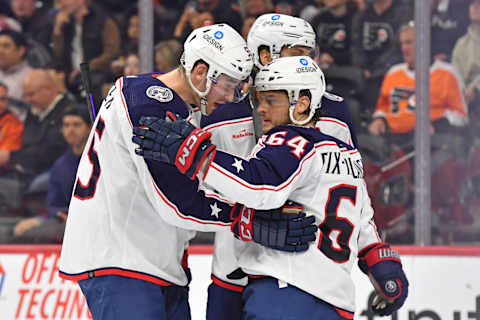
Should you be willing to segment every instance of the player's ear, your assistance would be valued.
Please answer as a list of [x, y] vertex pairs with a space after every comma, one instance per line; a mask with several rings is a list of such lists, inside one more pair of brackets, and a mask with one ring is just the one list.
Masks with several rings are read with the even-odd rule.
[[301, 96], [300, 96], [295, 107], [297, 113], [301, 114], [305, 113], [309, 113], [308, 112], [310, 106], [310, 102], [311, 102], [309, 97], [305, 95]]
[[203, 92], [206, 88], [206, 82], [208, 70], [208, 66], [204, 63], [200, 62], [195, 65], [191, 73], [191, 79], [193, 84]]
[[262, 65], [266, 65], [271, 62], [272, 62], [272, 58], [268, 48], [262, 48], [259, 52], [259, 59], [262, 64]]

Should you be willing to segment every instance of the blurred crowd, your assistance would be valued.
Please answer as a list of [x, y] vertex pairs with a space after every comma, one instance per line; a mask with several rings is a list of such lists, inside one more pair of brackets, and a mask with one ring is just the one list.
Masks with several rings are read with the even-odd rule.
[[[121, 0], [0, 0], [0, 243], [60, 243], [79, 159], [85, 145], [91, 126], [79, 69], [80, 62], [89, 62], [93, 87], [94, 104], [98, 107], [116, 78], [141, 73], [138, 54], [139, 36], [139, 16], [136, 2]], [[184, 0], [170, 1], [154, 0], [154, 72], [168, 72], [178, 65], [185, 38], [195, 28], [216, 23], [228, 23], [246, 38], [252, 24], [259, 15], [274, 12], [301, 17], [311, 23], [317, 35], [317, 48], [315, 57], [326, 76], [327, 90], [346, 99], [351, 111], [365, 164], [365, 174], [376, 215], [377, 225], [390, 242], [409, 243], [413, 242], [413, 160], [415, 156], [413, 137], [415, 126], [415, 49], [414, 0]], [[432, 153], [432, 210], [434, 243], [480, 242], [480, 129], [478, 123], [480, 109], [480, 0], [431, 0], [431, 44], [430, 89]]]

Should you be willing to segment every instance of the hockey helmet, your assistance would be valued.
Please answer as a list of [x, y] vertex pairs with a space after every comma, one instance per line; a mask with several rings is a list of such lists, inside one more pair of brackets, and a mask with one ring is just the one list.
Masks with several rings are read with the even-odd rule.
[[[321, 100], [326, 88], [324, 75], [320, 68], [310, 57], [304, 56], [298, 57], [282, 57], [261, 68], [257, 74], [255, 80], [255, 87], [257, 91], [262, 91], [285, 90], [288, 95], [290, 105], [289, 112], [290, 121], [294, 124], [299, 125], [303, 125], [309, 122], [313, 118], [315, 111], [321, 107]], [[301, 121], [295, 119], [293, 113], [301, 91], [306, 89], [310, 90], [311, 96], [310, 109], [308, 117]], [[252, 101], [253, 107], [256, 109], [257, 103]]]
[[[239, 101], [244, 98], [247, 93], [245, 82], [248, 82], [253, 64], [252, 55], [249, 50], [244, 39], [233, 28], [226, 24], [216, 24], [214, 25], [201, 27], [193, 30], [184, 43], [184, 52], [181, 58], [181, 63], [185, 70], [189, 84], [194, 91], [200, 96], [202, 103], [202, 112], [205, 113], [206, 100], [205, 98], [211, 88], [212, 84], [221, 87], [230, 88], [232, 83], [238, 83], [235, 88], [233, 100], [235, 102]], [[207, 63], [209, 67], [207, 77], [206, 90], [202, 92], [193, 85], [190, 78], [190, 74], [195, 64], [198, 60], [202, 60]], [[225, 82], [223, 86], [221, 82]]]
[[293, 47], [296, 46], [304, 46], [315, 50], [316, 43], [316, 35], [311, 25], [306, 21], [300, 18], [287, 15], [270, 13], [258, 17], [252, 26], [248, 34], [247, 41], [248, 46], [254, 56], [254, 63], [258, 68], [262, 68], [258, 51], [261, 46], [267, 46], [273, 60], [279, 58], [281, 49], [285, 46]]

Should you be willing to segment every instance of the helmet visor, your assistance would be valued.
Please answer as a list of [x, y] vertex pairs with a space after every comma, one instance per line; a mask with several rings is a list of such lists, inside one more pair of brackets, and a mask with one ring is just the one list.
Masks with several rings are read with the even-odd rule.
[[232, 102], [236, 103], [242, 101], [246, 96], [249, 92], [249, 89], [253, 82], [250, 76], [245, 79], [241, 81], [233, 78], [225, 74], [222, 74], [216, 78], [210, 78], [212, 84], [210, 89], [215, 95], [224, 97], [228, 102]]
[[285, 47], [284, 48], [281, 55], [281, 56], [285, 57], [286, 56], [308, 56], [314, 60], [319, 54], [319, 47], [316, 45], [314, 48], [301, 45], [290, 45]]
[[[253, 85], [250, 89], [249, 99], [250, 105], [252, 109], [257, 110], [261, 103], [268, 108], [283, 107], [286, 105], [290, 105], [290, 102], [288, 98], [288, 94], [286, 90], [257, 90]], [[284, 92], [285, 96], [272, 95], [266, 94], [268, 91], [279, 92]]]

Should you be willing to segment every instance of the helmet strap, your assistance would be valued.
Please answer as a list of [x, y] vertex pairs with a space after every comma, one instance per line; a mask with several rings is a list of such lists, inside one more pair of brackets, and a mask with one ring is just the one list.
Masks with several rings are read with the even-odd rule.
[[200, 108], [203, 115], [207, 115], [206, 111], [206, 107], [208, 103], [206, 97], [209, 92], [211, 87], [211, 83], [212, 83], [210, 79], [207, 74], [206, 90], [202, 92], [197, 88], [194, 86], [191, 80], [191, 70], [186, 70], [186, 73], [187, 81], [192, 90], [200, 97]]
[[302, 120], [296, 120], [294, 114], [296, 102], [295, 104], [291, 104], [289, 108], [289, 116], [290, 120], [293, 124], [301, 126], [302, 125], [304, 125], [311, 121], [311, 120], [313, 117], [315, 111], [314, 109], [310, 107], [310, 111], [308, 117]]

